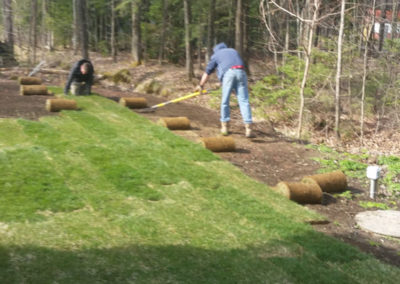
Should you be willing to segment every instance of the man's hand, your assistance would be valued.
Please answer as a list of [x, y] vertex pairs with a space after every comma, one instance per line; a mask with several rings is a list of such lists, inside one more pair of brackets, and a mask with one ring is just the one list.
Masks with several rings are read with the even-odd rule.
[[198, 92], [203, 93], [203, 86], [199, 85], [195, 88], [195, 92]]

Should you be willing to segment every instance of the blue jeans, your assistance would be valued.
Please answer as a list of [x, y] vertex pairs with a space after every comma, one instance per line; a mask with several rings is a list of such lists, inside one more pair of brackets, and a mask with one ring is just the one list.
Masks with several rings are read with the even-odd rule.
[[247, 82], [247, 76], [245, 71], [241, 69], [230, 69], [223, 75], [222, 86], [221, 116], [220, 119], [221, 122], [226, 122], [230, 120], [230, 109], [229, 105], [230, 97], [232, 90], [234, 90], [236, 94], [238, 101], [242, 118], [243, 118], [244, 123], [252, 123], [252, 117], [251, 110], [249, 102], [248, 87]]

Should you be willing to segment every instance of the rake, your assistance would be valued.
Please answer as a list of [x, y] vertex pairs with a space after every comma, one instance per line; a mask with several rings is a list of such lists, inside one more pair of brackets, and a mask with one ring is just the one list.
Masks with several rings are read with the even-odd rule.
[[138, 109], [136, 111], [143, 113], [153, 112], [158, 108], [165, 106], [169, 104], [179, 102], [199, 95], [202, 94], [200, 93], [205, 94], [209, 92], [206, 90], [202, 90], [202, 92], [198, 91], [189, 94], [178, 98], [172, 99], [172, 100], [157, 104], [148, 108]]

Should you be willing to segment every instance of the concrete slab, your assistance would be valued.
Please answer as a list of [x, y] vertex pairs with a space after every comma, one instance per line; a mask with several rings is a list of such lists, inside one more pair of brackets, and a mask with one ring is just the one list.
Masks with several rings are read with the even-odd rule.
[[376, 211], [369, 211], [358, 213], [355, 217], [357, 224], [364, 230], [387, 236], [397, 237], [400, 238], [400, 211], [388, 210], [378, 210]]

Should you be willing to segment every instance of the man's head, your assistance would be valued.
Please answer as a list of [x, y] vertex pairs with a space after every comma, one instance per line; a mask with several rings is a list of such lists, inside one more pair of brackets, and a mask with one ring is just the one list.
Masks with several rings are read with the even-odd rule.
[[221, 42], [214, 46], [213, 51], [214, 53], [221, 49], [227, 48], [227, 45], [223, 42]]
[[80, 70], [83, 75], [84, 73], [84, 75], [88, 73], [90, 68], [90, 64], [86, 62], [87, 63], [83, 63], [80, 67]]

